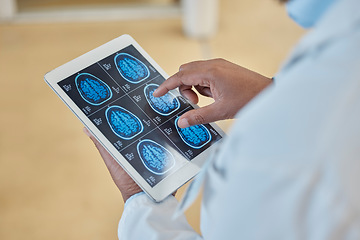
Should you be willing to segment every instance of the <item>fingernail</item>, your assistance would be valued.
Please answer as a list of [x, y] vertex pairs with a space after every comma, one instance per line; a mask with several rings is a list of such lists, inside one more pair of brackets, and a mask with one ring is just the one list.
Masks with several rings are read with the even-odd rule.
[[157, 88], [153, 93], [153, 96], [157, 94], [158, 90]]
[[185, 128], [190, 127], [190, 125], [187, 119], [185, 118], [181, 118], [180, 120], [179, 118], [178, 125], [180, 128]]

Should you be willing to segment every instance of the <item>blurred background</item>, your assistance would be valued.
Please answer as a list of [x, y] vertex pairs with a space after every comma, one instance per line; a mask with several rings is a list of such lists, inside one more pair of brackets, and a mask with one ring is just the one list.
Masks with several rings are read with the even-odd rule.
[[[45, 73], [102, 44], [125, 33], [132, 35], [169, 75], [174, 74], [181, 64], [200, 59], [223, 58], [270, 77], [274, 76], [291, 49], [304, 32], [287, 17], [284, 7], [275, 0], [193, 0], [187, 1], [159, 0], [0, 0], [0, 160], [0, 239], [12, 240], [17, 239], [117, 239], [117, 225], [123, 209], [122, 199], [96, 149], [82, 131], [82, 124], [42, 80]], [[195, 230], [199, 231], [200, 197], [186, 213], [189, 221]], [[231, 127], [232, 121], [223, 121], [218, 123], [227, 133]], [[209, 104], [210, 100], [202, 98], [199, 105]], [[181, 198], [186, 186], [180, 189], [177, 198]]]

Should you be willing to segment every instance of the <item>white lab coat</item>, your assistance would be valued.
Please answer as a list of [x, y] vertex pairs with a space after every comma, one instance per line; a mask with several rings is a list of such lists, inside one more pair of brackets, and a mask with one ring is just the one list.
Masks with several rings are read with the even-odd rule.
[[177, 239], [247, 239], [287, 239], [360, 239], [360, 166], [360, 0], [339, 0], [331, 8], [312, 31], [303, 38], [276, 77], [275, 83], [263, 92], [238, 113], [236, 122], [215, 158], [209, 161], [194, 185], [183, 205], [187, 205], [202, 182], [204, 187], [201, 217], [201, 237], [188, 224], [183, 214], [174, 219], [173, 215], [179, 205], [175, 198], [171, 196], [161, 203], [154, 203], [144, 194], [138, 194], [127, 201], [118, 229], [119, 239], [133, 240], [152, 239], [162, 240]]

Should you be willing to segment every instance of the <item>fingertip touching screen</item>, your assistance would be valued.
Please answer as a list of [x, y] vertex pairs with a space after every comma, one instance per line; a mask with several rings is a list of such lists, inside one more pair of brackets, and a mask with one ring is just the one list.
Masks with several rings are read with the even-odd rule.
[[58, 82], [59, 86], [72, 100], [87, 117], [145, 180], [149, 185], [153, 187], [182, 166], [192, 160], [217, 141], [221, 139], [221, 135], [209, 124], [199, 125], [183, 129], [177, 126], [178, 118], [185, 112], [194, 108], [183, 97], [176, 93], [170, 92], [161, 97], [156, 98], [152, 95], [155, 90], [165, 79], [140, 53], [132, 44], [109, 56]]

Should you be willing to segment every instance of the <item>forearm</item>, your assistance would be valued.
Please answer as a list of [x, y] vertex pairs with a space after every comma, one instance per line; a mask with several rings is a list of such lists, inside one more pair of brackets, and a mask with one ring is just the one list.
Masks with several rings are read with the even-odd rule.
[[172, 196], [170, 196], [161, 203], [155, 203], [143, 193], [139, 193], [127, 201], [124, 210], [122, 217], [119, 223], [118, 232], [118, 236], [120, 240], [145, 239], [168, 240], [176, 239], [189, 240], [198, 240], [202, 239], [191, 227], [188, 223], [184, 215], [182, 213], [179, 217], [175, 218], [173, 216], [178, 204], [177, 200]]

